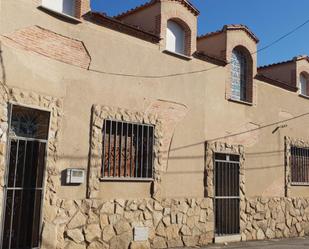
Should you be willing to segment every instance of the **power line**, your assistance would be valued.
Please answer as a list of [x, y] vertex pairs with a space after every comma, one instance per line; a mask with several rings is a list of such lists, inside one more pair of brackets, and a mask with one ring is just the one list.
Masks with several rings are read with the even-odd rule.
[[[93, 69], [87, 69], [90, 71], [103, 74], [115, 76], [129, 77], [136, 78], [146, 78], [153, 79], [166, 78], [179, 76], [195, 74], [206, 72], [220, 67], [222, 66], [215, 66], [206, 69], [196, 70], [187, 72], [170, 74], [162, 75], [146, 75], [128, 74], [122, 73], [110, 72]], [[309, 23], [309, 19], [307, 19], [307, 20], [290, 31], [280, 37], [269, 44], [263, 47], [252, 53], [249, 55], [253, 55], [263, 51], [271, 47], [287, 37], [291, 35], [301, 28]], [[231, 62], [230, 61], [225, 64], [227, 65], [231, 63]]]
[[295, 28], [293, 29], [289, 32], [282, 36], [276, 40], [265, 46], [260, 49], [259, 49], [253, 54], [258, 53], [264, 50], [265, 50], [279, 42], [292, 34], [304, 26], [309, 23], [309, 19], [307, 20], [303, 23], [299, 25]]
[[[205, 141], [199, 142], [192, 144], [174, 148], [169, 151], [177, 151], [183, 149], [189, 148], [193, 146], [197, 146], [203, 144], [205, 144], [205, 142], [213, 142], [241, 135], [245, 134], [271, 127], [271, 126], [278, 125], [283, 123], [288, 122], [301, 118], [308, 116], [309, 116], [309, 112], [306, 112], [290, 118], [279, 121], [275, 121], [271, 123], [260, 126], [256, 128], [251, 129], [246, 131], [238, 132], [231, 134], [223, 136], [210, 139], [209, 139]], [[166, 151], [162, 152], [164, 153], [168, 152]]]

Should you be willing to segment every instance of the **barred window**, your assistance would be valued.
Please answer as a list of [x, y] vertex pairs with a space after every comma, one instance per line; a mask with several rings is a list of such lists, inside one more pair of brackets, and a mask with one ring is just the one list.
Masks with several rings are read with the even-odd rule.
[[295, 146], [291, 147], [291, 158], [290, 163], [291, 161], [291, 176], [292, 184], [309, 184], [309, 148], [299, 147]]
[[247, 98], [246, 94], [247, 92], [247, 62], [246, 55], [237, 49], [234, 49], [232, 53], [231, 62], [231, 80], [232, 78], [231, 87], [231, 94], [233, 99], [245, 101]]
[[141, 124], [109, 120], [105, 120], [103, 130], [103, 142], [102, 173], [103, 179], [120, 180], [150, 180], [153, 178], [154, 140], [154, 126], [145, 124]]

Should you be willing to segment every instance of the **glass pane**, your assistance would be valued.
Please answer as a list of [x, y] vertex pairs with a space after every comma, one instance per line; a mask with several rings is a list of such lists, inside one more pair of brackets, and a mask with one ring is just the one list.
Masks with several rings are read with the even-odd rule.
[[18, 146], [18, 141], [14, 140], [12, 140], [11, 143], [10, 156], [9, 160], [8, 173], [8, 187], [14, 187], [15, 181], [15, 176], [16, 162]]
[[47, 139], [48, 135], [49, 123], [50, 113], [48, 112], [25, 107], [13, 105], [10, 132], [13, 135], [23, 137], [42, 139]]
[[244, 54], [236, 50], [233, 50], [231, 60], [231, 93], [233, 98], [240, 100], [246, 100], [246, 80], [247, 76], [246, 67], [247, 67], [246, 58]]

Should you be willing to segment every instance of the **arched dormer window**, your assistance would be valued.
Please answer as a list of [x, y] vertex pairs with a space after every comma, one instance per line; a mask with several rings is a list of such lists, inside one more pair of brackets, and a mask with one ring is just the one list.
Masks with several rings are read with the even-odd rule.
[[167, 24], [166, 43], [166, 49], [169, 51], [174, 52], [180, 54], [185, 54], [185, 30], [176, 22], [172, 20], [168, 20]]
[[300, 92], [301, 95], [308, 96], [309, 94], [309, 76], [308, 74], [303, 72], [303, 73], [300, 74], [300, 80], [299, 84]]
[[237, 47], [233, 49], [231, 57], [231, 99], [238, 100], [248, 102], [252, 102], [252, 59], [250, 55], [249, 51], [242, 47]]

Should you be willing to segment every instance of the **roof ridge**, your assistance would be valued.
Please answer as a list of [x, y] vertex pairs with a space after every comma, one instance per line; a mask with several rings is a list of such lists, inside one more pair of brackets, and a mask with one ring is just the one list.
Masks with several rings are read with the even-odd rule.
[[249, 27], [243, 24], [228, 24], [230, 25], [225, 25], [219, 30], [207, 33], [203, 35], [197, 37], [197, 39], [201, 39], [210, 37], [211, 36], [219, 34], [226, 31], [227, 30], [237, 30], [241, 29], [245, 31], [252, 39], [258, 43], [259, 41], [258, 37], [251, 31]]
[[[160, 0], [151, 0], [145, 3], [130, 9], [121, 13], [117, 15], [113, 16], [113, 18], [118, 19], [120, 19], [124, 17], [134, 13], [143, 9], [151, 6], [158, 2], [162, 1]], [[199, 15], [200, 12], [199, 11], [189, 0], [172, 0], [175, 1], [179, 2], [182, 4], [187, 5], [185, 6], [192, 11], [195, 15]]]
[[158, 1], [156, 0], [151, 0], [143, 4], [137, 6], [133, 8], [127, 10], [114, 16], [113, 17], [113, 18], [118, 19], [119, 19], [133, 13], [142, 9], [150, 6], [156, 3]]
[[258, 69], [270, 68], [269, 67], [277, 66], [288, 63], [294, 62], [305, 59], [309, 62], [309, 56], [305, 54], [303, 55], [301, 55], [295, 56], [291, 59], [283, 61], [273, 63], [260, 66], [259, 65]]

